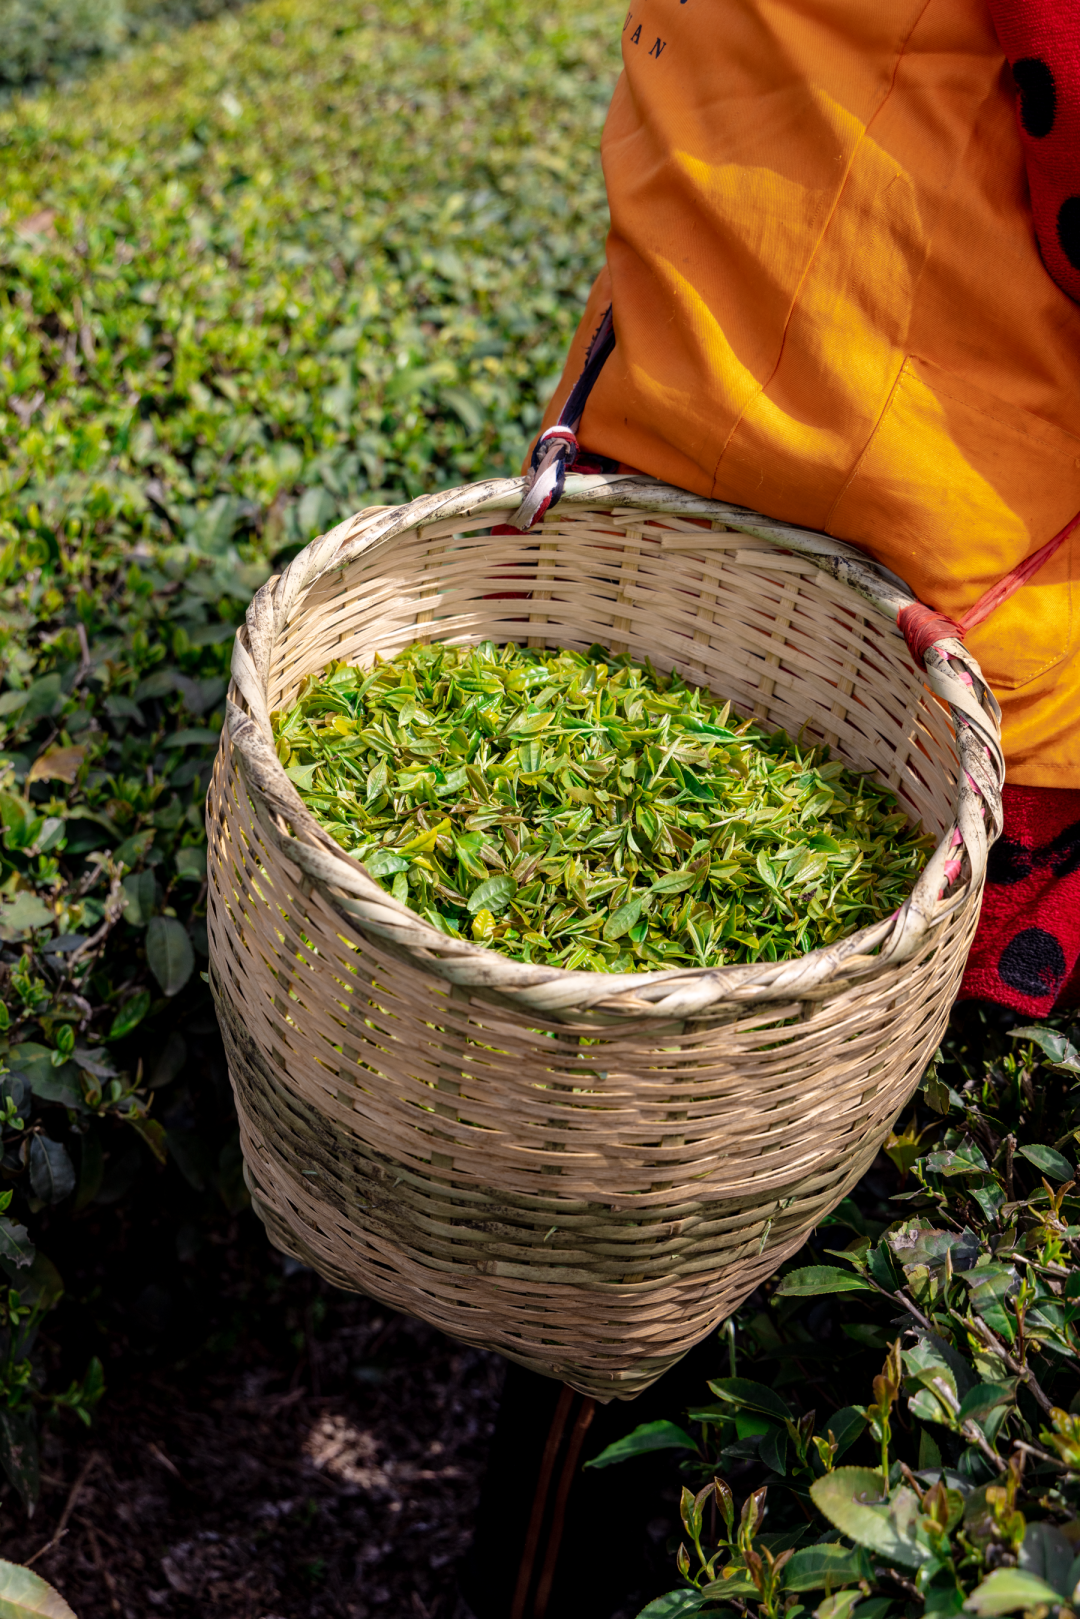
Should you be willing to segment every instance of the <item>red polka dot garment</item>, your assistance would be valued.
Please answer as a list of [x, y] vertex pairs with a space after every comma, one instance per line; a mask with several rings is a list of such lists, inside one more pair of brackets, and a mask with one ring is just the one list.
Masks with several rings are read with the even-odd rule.
[[989, 9], [1000, 43], [1010, 62], [1018, 93], [1017, 111], [1030, 187], [1034, 223], [1043, 260], [1054, 281], [1071, 297], [1080, 302], [1080, 3], [1076, 0], [989, 0]]
[[[991, 854], [983, 911], [961, 992], [962, 996], [984, 998], [1030, 1016], [1080, 1005], [1080, 791], [1007, 786], [1004, 793], [1005, 833]], [[1017, 120], [1028, 175], [1034, 226], [1044, 264], [1059, 288], [1080, 302], [1080, 0], [987, 0], [1000, 43], [1010, 63], [1017, 93]]]
[[1006, 785], [1004, 793], [1005, 829], [1001, 838], [991, 851], [982, 914], [961, 991], [963, 997], [986, 999], [1033, 1017], [1076, 1005], [1080, 999], [1080, 791]]

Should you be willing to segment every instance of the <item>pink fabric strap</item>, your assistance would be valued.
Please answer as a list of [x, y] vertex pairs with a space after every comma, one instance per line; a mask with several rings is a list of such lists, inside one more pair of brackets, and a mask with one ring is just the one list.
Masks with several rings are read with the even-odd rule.
[[1079, 512], [1052, 539], [988, 589], [958, 621], [918, 602], [901, 609], [897, 617], [897, 624], [904, 636], [917, 667], [925, 667], [925, 654], [936, 641], [952, 638], [962, 641], [967, 632], [983, 622], [1000, 605], [1030, 580], [1059, 549], [1080, 523]]

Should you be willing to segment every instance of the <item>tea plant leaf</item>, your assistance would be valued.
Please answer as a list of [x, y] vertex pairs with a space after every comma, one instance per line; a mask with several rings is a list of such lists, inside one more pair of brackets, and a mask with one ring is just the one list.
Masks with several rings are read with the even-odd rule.
[[948, 1177], [985, 1174], [989, 1167], [981, 1150], [972, 1141], [964, 1141], [956, 1147], [932, 1153], [925, 1160], [927, 1171]]
[[829, 1596], [814, 1610], [814, 1619], [852, 1619], [858, 1607], [862, 1606], [860, 1599], [862, 1595], [861, 1590], [843, 1589]]
[[782, 1423], [793, 1418], [793, 1413], [786, 1401], [767, 1386], [752, 1380], [738, 1377], [729, 1377], [708, 1382], [711, 1392], [720, 1400], [738, 1408], [761, 1413]]
[[719, 1590], [706, 1590], [702, 1592], [684, 1588], [672, 1591], [652, 1600], [638, 1615], [636, 1619], [681, 1619], [685, 1616], [700, 1613], [706, 1605], [719, 1600]]
[[29, 1160], [31, 1184], [36, 1195], [44, 1203], [52, 1204], [60, 1202], [75, 1189], [76, 1179], [73, 1165], [64, 1145], [41, 1133], [35, 1133], [30, 1140]]
[[1032, 1144], [1019, 1147], [1017, 1153], [1033, 1164], [1043, 1173], [1058, 1181], [1074, 1180], [1076, 1171], [1066, 1158], [1055, 1150], [1042, 1144]]
[[176, 854], [175, 865], [177, 876], [183, 880], [202, 883], [207, 877], [207, 853], [205, 844], [180, 847]]
[[1029, 1040], [1041, 1050], [1052, 1067], [1066, 1071], [1080, 1073], [1080, 1053], [1065, 1033], [1051, 1028], [1036, 1025], [1016, 1028], [1008, 1031], [1011, 1038]]
[[55, 921], [54, 913], [37, 895], [23, 890], [13, 897], [0, 899], [0, 938], [8, 942], [14, 942], [24, 939], [38, 929], [51, 926]]
[[124, 897], [124, 918], [135, 927], [146, 927], [156, 907], [158, 895], [157, 881], [152, 870], [145, 870], [140, 872], [128, 874], [122, 881], [122, 890]]
[[408, 871], [411, 863], [408, 859], [389, 849], [376, 849], [371, 856], [365, 857], [364, 863], [370, 875], [379, 878], [391, 876]]
[[810, 1493], [815, 1504], [828, 1520], [859, 1545], [888, 1558], [903, 1568], [915, 1568], [930, 1555], [929, 1549], [915, 1541], [913, 1515], [918, 1503], [912, 1491], [903, 1488], [890, 1498], [883, 1495], [881, 1473], [868, 1468], [845, 1466], [828, 1473], [811, 1484]]
[[675, 1423], [660, 1419], [640, 1426], [631, 1433], [607, 1446], [599, 1455], [584, 1464], [588, 1468], [605, 1468], [637, 1455], [668, 1449], [685, 1449], [697, 1452], [697, 1444], [685, 1430]]
[[837, 1293], [865, 1291], [874, 1291], [869, 1283], [853, 1272], [841, 1270], [837, 1267], [816, 1265], [799, 1268], [786, 1274], [781, 1280], [776, 1290], [776, 1297], [814, 1297]]
[[872, 1568], [868, 1569], [865, 1554], [834, 1542], [811, 1546], [796, 1550], [785, 1568], [783, 1582], [785, 1590], [801, 1592], [828, 1587], [832, 1588], [862, 1579], [873, 1577]]
[[982, 1619], [996, 1619], [1000, 1616], [1043, 1606], [1060, 1604], [1062, 1595], [1044, 1580], [1033, 1574], [1018, 1568], [999, 1568], [991, 1572], [967, 1598], [964, 1604], [965, 1611], [977, 1615]]
[[34, 1096], [44, 1101], [58, 1103], [74, 1111], [84, 1107], [84, 1098], [79, 1079], [79, 1070], [74, 1062], [65, 1062], [56, 1067], [51, 1061], [47, 1067], [43, 1066], [30, 1081]]
[[1001, 1406], [1010, 1404], [1015, 1397], [1016, 1387], [1015, 1382], [1004, 1384], [981, 1383], [968, 1390], [960, 1404], [956, 1419], [961, 1422], [970, 1416], [980, 1421], [992, 1411]]
[[603, 938], [610, 942], [620, 939], [640, 920], [643, 907], [643, 898], [639, 897], [619, 907], [608, 919], [603, 928]]
[[7, 1062], [12, 1072], [24, 1076], [33, 1089], [36, 1082], [47, 1081], [52, 1069], [52, 1049], [36, 1041], [19, 1041], [8, 1049]]
[[61, 1595], [31, 1569], [0, 1560], [0, 1619], [76, 1619], [74, 1612]]
[[25, 1268], [32, 1263], [35, 1253], [35, 1247], [29, 1239], [27, 1228], [13, 1221], [6, 1216], [0, 1216], [0, 1257], [8, 1261], [17, 1268]]
[[1055, 1525], [1045, 1522], [1037, 1522], [1026, 1525], [1017, 1563], [1021, 1570], [1044, 1580], [1063, 1597], [1071, 1599], [1076, 1580], [1071, 1577], [1074, 1561], [1074, 1550], [1070, 1542]]
[[903, 902], [929, 844], [903, 820], [889, 794], [816, 750], [746, 723], [711, 724], [713, 717], [731, 714], [702, 691], [594, 646], [586, 653], [483, 643], [471, 649], [418, 643], [367, 671], [340, 662], [303, 684], [291, 709], [272, 716], [278, 757], [324, 827], [397, 897], [448, 933], [470, 937], [521, 960], [610, 972], [780, 958], [829, 942]]
[[821, 1425], [821, 1431], [826, 1434], [831, 1434], [837, 1443], [836, 1459], [840, 1458], [852, 1446], [865, 1430], [867, 1423], [865, 1411], [853, 1406], [847, 1406], [839, 1409]]
[[86, 757], [86, 747], [75, 745], [65, 747], [50, 747], [33, 762], [27, 775], [27, 783], [52, 779], [73, 784]]
[[785, 1428], [781, 1428], [770, 1425], [762, 1436], [758, 1449], [759, 1456], [764, 1465], [783, 1478], [787, 1471], [788, 1449], [788, 1434]]
[[149, 1010], [152, 998], [147, 990], [141, 990], [124, 1002], [114, 1015], [106, 1039], [110, 1041], [122, 1039], [138, 1026]]
[[148, 965], [165, 995], [173, 996], [186, 984], [194, 968], [194, 952], [186, 930], [178, 920], [170, 917], [153, 916], [147, 926], [146, 951]]
[[[31, 1509], [38, 1496], [40, 1484], [39, 1450], [33, 1411], [27, 1408], [0, 1408], [0, 1465], [26, 1506]], [[26, 1585], [13, 1574], [8, 1579], [9, 1588], [17, 1594], [21, 1589], [30, 1591], [30, 1600], [34, 1601], [34, 1587]], [[4, 1567], [13, 1568], [18, 1566], [0, 1564], [0, 1594], [4, 1589]], [[18, 1574], [27, 1574], [31, 1572], [20, 1568]], [[63, 1619], [64, 1608], [57, 1610]]]
[[315, 774], [318, 766], [314, 764], [301, 766], [295, 765], [287, 766], [286, 773], [292, 782], [302, 791], [312, 790]]
[[517, 886], [513, 878], [505, 875], [498, 875], [481, 882], [469, 895], [467, 906], [470, 913], [486, 910], [494, 914], [504, 909], [515, 892]]

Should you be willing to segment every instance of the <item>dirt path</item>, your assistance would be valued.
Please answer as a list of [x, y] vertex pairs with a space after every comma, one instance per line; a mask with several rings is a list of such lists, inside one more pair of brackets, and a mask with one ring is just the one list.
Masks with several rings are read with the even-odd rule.
[[4, 1556], [29, 1561], [62, 1591], [81, 1619], [194, 1619], [361, 1619], [385, 1614], [397, 1619], [443, 1619], [452, 1612], [453, 1568], [467, 1545], [502, 1375], [500, 1359], [462, 1348], [439, 1334], [365, 1300], [336, 1295], [307, 1273], [286, 1275], [276, 1255], [277, 1294], [254, 1328], [242, 1327], [232, 1343], [181, 1367], [163, 1367], [167, 1344], [147, 1363], [112, 1372], [109, 1393], [92, 1434], [68, 1427], [46, 1439], [42, 1498], [31, 1525], [8, 1498], [0, 1514]]

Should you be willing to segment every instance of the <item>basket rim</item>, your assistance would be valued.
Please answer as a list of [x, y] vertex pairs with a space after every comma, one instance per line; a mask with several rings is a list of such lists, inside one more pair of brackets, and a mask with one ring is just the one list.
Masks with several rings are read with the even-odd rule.
[[[544, 1015], [613, 1018], [713, 1018], [764, 1003], [824, 1000], [878, 976], [920, 954], [938, 924], [960, 907], [980, 899], [989, 847], [1001, 832], [1004, 765], [1000, 739], [1000, 709], [970, 651], [956, 638], [936, 641], [925, 657], [925, 684], [950, 712], [960, 763], [953, 818], [899, 911], [822, 949], [777, 961], [616, 974], [523, 963], [483, 946], [444, 934], [381, 887], [319, 824], [276, 757], [266, 693], [275, 643], [316, 581], [352, 562], [374, 545], [438, 522], [481, 515], [503, 522], [517, 509], [527, 479], [492, 479], [424, 496], [399, 506], [366, 508], [313, 541], [257, 592], [235, 637], [226, 723], [219, 748], [219, 766], [233, 749], [257, 818], [270, 840], [349, 927], [371, 934], [416, 965], [465, 990]], [[569, 475], [561, 505], [582, 510], [706, 518], [804, 557], [871, 604], [898, 639], [897, 613], [916, 600], [903, 581], [853, 546], [644, 476]]]

